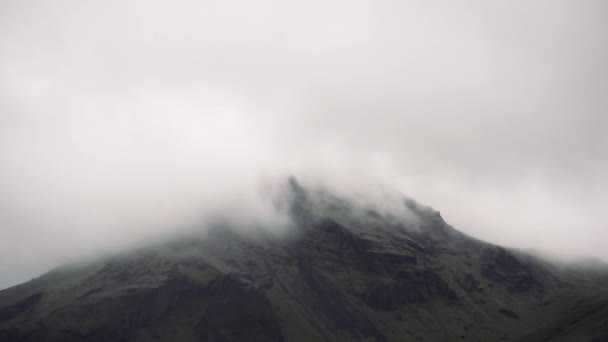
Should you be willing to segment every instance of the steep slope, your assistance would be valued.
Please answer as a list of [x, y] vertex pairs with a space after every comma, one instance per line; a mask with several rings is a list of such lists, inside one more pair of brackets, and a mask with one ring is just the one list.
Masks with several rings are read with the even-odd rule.
[[164, 243], [84, 265], [60, 268], [30, 282], [0, 292], [0, 341], [392, 341], [429, 341], [464, 340], [474, 341], [563, 338], [582, 336], [589, 340], [602, 338], [604, 333], [597, 325], [607, 314], [608, 287], [603, 272], [590, 272], [555, 265], [534, 257], [480, 241], [462, 234], [444, 222], [439, 213], [409, 200], [403, 201], [403, 211], [413, 215], [414, 220], [363, 208], [326, 193], [306, 191], [292, 179], [289, 186], [293, 199], [290, 204], [294, 227], [280, 236], [266, 231], [236, 230], [226, 227], [211, 228], [206, 234]]

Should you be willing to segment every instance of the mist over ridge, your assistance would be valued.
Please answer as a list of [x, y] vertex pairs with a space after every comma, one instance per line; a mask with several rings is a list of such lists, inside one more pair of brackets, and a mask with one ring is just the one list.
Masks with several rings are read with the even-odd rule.
[[608, 236], [604, 215], [608, 210], [608, 157], [606, 83], [606, 5], [598, 2], [541, 1], [494, 4], [476, 0], [467, 5], [431, 4], [419, 1], [311, 1], [286, 4], [278, 1], [178, 1], [169, 5], [159, 1], [76, 2], [67, 0], [22, 2], [8, 0], [0, 5], [0, 273], [0, 288], [27, 280], [72, 257], [127, 246], [146, 237], [168, 234], [222, 212], [242, 222], [260, 221], [270, 226], [283, 224], [284, 215], [276, 213], [276, 183], [293, 173], [305, 187], [320, 187], [360, 202], [389, 206], [398, 193], [441, 211], [446, 221], [465, 233], [500, 245], [546, 250], [561, 256], [587, 255], [605, 259]]

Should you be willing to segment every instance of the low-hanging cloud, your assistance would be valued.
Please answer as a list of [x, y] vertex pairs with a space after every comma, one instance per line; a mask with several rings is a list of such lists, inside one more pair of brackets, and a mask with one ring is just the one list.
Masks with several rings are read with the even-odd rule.
[[259, 184], [292, 174], [343, 193], [362, 194], [378, 186], [396, 190], [438, 209], [451, 224], [467, 233], [499, 244], [543, 249], [564, 254], [587, 254], [608, 258], [604, 246], [608, 233], [603, 214], [608, 211], [608, 190], [603, 175], [608, 174], [607, 101], [606, 5], [599, 1], [513, 1], [503, 4], [480, 1], [457, 4], [446, 1], [173, 1], [8, 1], [0, 3], [0, 261], [0, 287], [19, 282], [75, 255], [126, 244], [148, 235], [162, 233], [229, 206], [244, 217], [273, 219], [272, 211], [260, 199]]

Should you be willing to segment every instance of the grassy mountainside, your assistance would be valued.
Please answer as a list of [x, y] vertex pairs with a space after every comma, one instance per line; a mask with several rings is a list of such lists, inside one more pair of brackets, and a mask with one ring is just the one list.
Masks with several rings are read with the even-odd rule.
[[408, 200], [402, 204], [416, 216], [415, 222], [357, 206], [326, 193], [307, 191], [291, 180], [290, 187], [294, 198], [290, 208], [296, 226], [287, 234], [281, 237], [262, 231], [245, 233], [227, 228], [213, 228], [203, 235], [157, 245], [79, 266], [62, 267], [32, 281], [0, 292], [0, 341], [381, 341], [407, 341], [584, 340], [600, 340], [606, 336], [601, 324], [608, 314], [608, 285], [603, 271], [590, 272], [572, 267], [558, 266], [529, 255], [486, 243], [464, 235], [445, 223], [439, 213]]

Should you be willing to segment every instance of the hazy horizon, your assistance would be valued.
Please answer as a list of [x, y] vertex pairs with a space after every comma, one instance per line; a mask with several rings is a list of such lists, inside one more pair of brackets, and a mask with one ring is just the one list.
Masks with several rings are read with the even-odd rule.
[[0, 289], [26, 281], [71, 258], [125, 246], [220, 211], [231, 210], [242, 219], [273, 223], [277, 217], [259, 189], [290, 174], [337, 191], [375, 199], [384, 190], [403, 194], [440, 211], [447, 222], [469, 235], [500, 245], [536, 249], [564, 257], [595, 257], [608, 261], [608, 225], [603, 215], [608, 212], [608, 117], [607, 112], [608, 4], [600, 1], [550, 1], [494, 3], [478, 0], [459, 5], [448, 1], [193, 1], [27, 1], [8, 0], [0, 3]]

